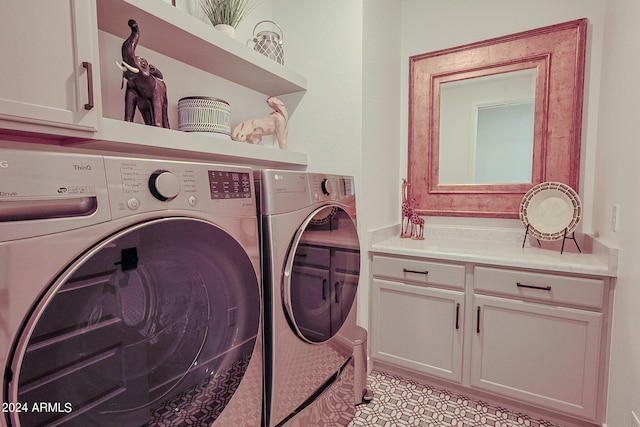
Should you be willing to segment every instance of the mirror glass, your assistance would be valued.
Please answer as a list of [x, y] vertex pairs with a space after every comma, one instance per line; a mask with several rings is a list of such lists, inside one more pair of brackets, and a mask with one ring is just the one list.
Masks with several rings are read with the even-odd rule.
[[440, 143], [438, 180], [440, 184], [496, 184], [531, 183], [532, 177], [536, 80], [536, 68], [443, 83], [440, 87]]

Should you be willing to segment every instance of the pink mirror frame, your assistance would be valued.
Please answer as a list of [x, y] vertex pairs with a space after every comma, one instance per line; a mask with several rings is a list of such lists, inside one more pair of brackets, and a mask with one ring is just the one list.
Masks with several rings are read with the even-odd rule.
[[[411, 186], [411, 197], [416, 198], [416, 212], [421, 215], [517, 218], [520, 203], [525, 193], [534, 185], [547, 181], [563, 182], [578, 191], [579, 179], [587, 18], [410, 57], [409, 96], [409, 136], [408, 175]], [[532, 182], [525, 184], [476, 185], [472, 184], [439, 185], [440, 84], [449, 82], [531, 68], [537, 68]]]

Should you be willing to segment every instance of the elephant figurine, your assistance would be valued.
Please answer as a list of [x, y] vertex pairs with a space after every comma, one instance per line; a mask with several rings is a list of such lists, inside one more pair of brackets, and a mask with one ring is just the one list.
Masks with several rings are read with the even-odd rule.
[[136, 20], [130, 19], [127, 23], [131, 30], [131, 35], [122, 43], [122, 63], [115, 62], [123, 72], [123, 84], [126, 79], [125, 104], [124, 120], [132, 123], [137, 106], [146, 125], [169, 128], [169, 123], [167, 109], [168, 104], [167, 97], [167, 90], [162, 73], [144, 58], [134, 55], [140, 35], [140, 31]]
[[266, 101], [267, 105], [274, 110], [266, 117], [244, 121], [234, 128], [231, 135], [232, 140], [254, 144], [258, 144], [264, 135], [275, 135], [279, 145], [280, 149], [287, 150], [288, 120], [288, 112], [283, 102], [275, 97], [269, 97]]

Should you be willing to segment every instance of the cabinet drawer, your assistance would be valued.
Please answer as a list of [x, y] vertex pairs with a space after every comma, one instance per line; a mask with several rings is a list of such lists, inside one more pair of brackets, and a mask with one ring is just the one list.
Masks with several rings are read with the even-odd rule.
[[464, 288], [465, 278], [465, 267], [462, 265], [433, 262], [422, 260], [396, 258], [381, 256], [374, 256], [372, 263], [373, 276], [385, 277], [405, 281], [418, 283], [442, 285], [457, 288]]
[[329, 248], [306, 245], [299, 245], [295, 254], [295, 264], [298, 265], [324, 268], [328, 269], [330, 264], [330, 250]]
[[541, 300], [550, 302], [572, 304], [597, 308], [602, 308], [604, 295], [604, 280], [564, 276], [484, 267], [476, 267], [474, 271], [474, 290], [479, 291], [484, 291], [512, 296]]

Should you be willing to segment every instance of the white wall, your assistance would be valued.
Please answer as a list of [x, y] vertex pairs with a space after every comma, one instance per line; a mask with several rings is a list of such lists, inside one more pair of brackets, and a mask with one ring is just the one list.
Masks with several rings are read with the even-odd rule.
[[[602, 64], [601, 97], [599, 112], [597, 159], [595, 179], [595, 200], [593, 214], [594, 229], [601, 237], [620, 247], [619, 275], [615, 291], [615, 296], [607, 423], [609, 427], [619, 427], [632, 426], [631, 415], [632, 409], [640, 418], [640, 310], [640, 281], [637, 266], [640, 249], [640, 193], [637, 186], [640, 181], [640, 140], [640, 121], [638, 116], [640, 95], [637, 72], [640, 67], [640, 49], [638, 45], [640, 34], [636, 20], [640, 13], [640, 3], [636, 0], [607, 0]], [[611, 208], [614, 203], [620, 206], [619, 232], [613, 232], [611, 228]]]
[[[284, 30], [285, 64], [308, 78], [308, 89], [304, 96], [297, 94], [281, 97], [287, 105], [298, 105], [290, 119], [288, 144], [291, 150], [306, 152], [309, 157], [309, 171], [355, 175], [358, 207], [358, 229], [363, 249], [368, 247], [367, 233], [369, 229], [388, 225], [400, 221], [396, 203], [399, 185], [397, 181], [399, 160], [398, 142], [399, 124], [399, 38], [400, 18], [398, 6], [389, 0], [301, 2], [294, 0], [273, 0], [273, 18]], [[369, 312], [368, 273], [369, 263], [363, 250], [357, 322], [367, 328]]]
[[[355, 175], [358, 194], [359, 231], [366, 249], [366, 231], [399, 222], [400, 179], [406, 175], [407, 154], [408, 56], [584, 17], [589, 18], [580, 189], [585, 214], [581, 231], [598, 233], [621, 248], [620, 275], [616, 289], [608, 421], [608, 427], [630, 426], [630, 410], [640, 411], [640, 316], [634, 308], [640, 306], [640, 284], [632, 269], [634, 259], [640, 251], [640, 228], [634, 220], [640, 216], [640, 198], [637, 194], [640, 170], [636, 165], [639, 157], [637, 106], [640, 90], [634, 70], [640, 69], [639, 37], [635, 17], [640, 16], [640, 4], [635, 0], [539, 0], [526, 2], [509, 0], [403, 0], [400, 9], [396, 0], [301, 2], [294, 0], [273, 0], [273, 19], [284, 27], [285, 62], [310, 80], [306, 95], [288, 95], [285, 100], [295, 110], [290, 123], [290, 145], [292, 150], [308, 152], [310, 161], [309, 170], [351, 174]], [[368, 262], [365, 258], [360, 292], [359, 323], [368, 326]], [[520, 227], [519, 221], [449, 218], [427, 218], [432, 221]], [[621, 205], [620, 232], [610, 231], [610, 210], [613, 203]]]
[[[351, 1], [329, 0], [321, 2], [302, 2], [294, 0], [273, 0], [274, 19], [284, 30], [285, 64], [308, 78], [308, 87], [304, 96], [297, 94], [280, 97], [288, 105], [297, 105], [295, 112], [290, 116], [288, 141], [289, 149], [307, 153], [309, 160], [307, 171], [351, 175], [355, 177], [357, 210], [360, 214], [363, 209], [362, 149], [363, 103], [363, 38], [363, 1]], [[368, 277], [365, 273], [360, 280], [359, 290], [358, 319], [368, 317], [368, 304], [367, 289]], [[366, 248], [366, 226], [358, 214], [358, 231], [364, 248]], [[366, 326], [366, 320], [358, 322]], [[366, 274], [366, 263], [362, 269]]]
[[[361, 239], [367, 237], [367, 231], [400, 222], [400, 210], [398, 202], [401, 181], [395, 178], [399, 176], [400, 152], [398, 148], [400, 123], [400, 89], [398, 85], [400, 77], [400, 53], [398, 47], [400, 43], [400, 11], [394, 1], [384, 0], [364, 0], [363, 54], [363, 74], [362, 79], [363, 89], [362, 154], [362, 184], [360, 188], [360, 210], [359, 221], [362, 227]], [[360, 283], [358, 323], [369, 330], [369, 308], [370, 304], [369, 283], [369, 259], [363, 254], [363, 272]]]
[[[597, 130], [597, 120], [604, 11], [605, 3], [601, 0], [546, 0], [524, 1], [502, 0], [402, 0], [401, 68], [401, 123], [405, 124], [408, 120], [408, 58], [413, 55], [460, 45], [585, 17], [589, 19], [583, 125], [583, 148], [581, 158], [580, 194], [585, 213], [591, 212], [593, 204], [593, 181], [595, 166], [595, 154]], [[426, 222], [522, 227], [518, 220], [497, 220], [429, 217]], [[400, 170], [402, 177], [407, 175], [408, 130], [404, 124], [401, 128], [400, 149], [402, 156]], [[586, 214], [580, 226], [580, 231], [591, 232], [591, 215]]]
[[289, 122], [289, 132], [288, 143], [291, 150], [306, 152], [309, 157], [309, 171], [331, 173], [347, 174], [356, 176], [356, 185], [360, 185], [362, 129], [362, 1], [351, 1], [329, 0], [321, 2], [302, 2], [294, 0], [273, 0], [274, 19], [284, 30], [285, 64], [308, 78], [308, 88], [305, 96], [293, 95], [281, 97], [287, 103], [299, 103]]

